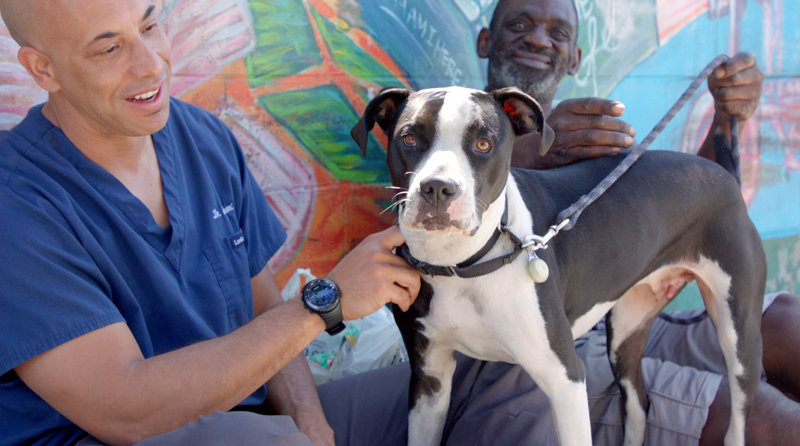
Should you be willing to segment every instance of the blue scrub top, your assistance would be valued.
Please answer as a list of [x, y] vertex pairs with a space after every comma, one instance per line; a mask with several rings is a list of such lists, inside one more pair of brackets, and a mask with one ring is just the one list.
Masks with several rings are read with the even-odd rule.
[[[0, 445], [33, 444], [72, 444], [85, 434], [31, 391], [13, 372], [14, 367], [69, 340], [112, 323], [126, 322], [146, 358], [229, 333], [254, 318], [250, 278], [260, 272], [287, 236], [248, 169], [240, 147], [229, 129], [218, 118], [199, 108], [171, 98], [169, 120], [162, 130], [153, 135], [171, 224], [166, 229], [159, 226], [143, 203], [112, 175], [86, 157], [41, 114], [42, 105], [32, 108], [25, 119], [11, 131], [0, 132], [0, 371]], [[242, 404], [260, 404], [265, 398], [264, 386]]]

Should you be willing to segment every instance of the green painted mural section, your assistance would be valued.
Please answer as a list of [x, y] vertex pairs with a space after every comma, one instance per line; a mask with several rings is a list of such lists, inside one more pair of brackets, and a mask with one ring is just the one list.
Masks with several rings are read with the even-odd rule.
[[248, 55], [245, 61], [250, 82], [253, 87], [262, 86], [282, 77], [299, 73], [306, 69], [320, 64], [322, 59], [314, 38], [313, 31], [309, 25], [306, 11], [301, 1], [286, 1], [253, 0], [249, 2], [252, 14], [256, 40], [255, 50]]
[[314, 10], [312, 10], [313, 16], [320, 32], [327, 45], [335, 64], [354, 77], [367, 80], [379, 86], [402, 86], [401, 82], [369, 54], [361, 48], [354, 44], [352, 40], [335, 25]]
[[[326, 85], [315, 88], [301, 91], [286, 92], [263, 97], [257, 102], [280, 121], [280, 123], [330, 171], [337, 180], [370, 183], [388, 184], [390, 180], [385, 162], [385, 153], [376, 139], [369, 145], [366, 158], [362, 157], [361, 151], [350, 136], [350, 131], [360, 117], [349, 105], [342, 91], [333, 85]], [[370, 140], [375, 138], [370, 134]]]

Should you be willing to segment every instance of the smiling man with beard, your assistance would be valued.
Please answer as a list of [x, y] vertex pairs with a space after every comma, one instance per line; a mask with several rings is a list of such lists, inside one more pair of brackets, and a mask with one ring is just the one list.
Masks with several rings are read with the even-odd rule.
[[582, 49], [577, 45], [578, 27], [577, 12], [573, 3], [557, 0], [544, 0], [537, 2], [522, 2], [500, 1], [493, 15], [489, 29], [484, 28], [479, 34], [477, 51], [480, 57], [489, 58], [488, 91], [509, 86], [516, 86], [535, 98], [541, 105], [546, 116], [550, 113], [552, 102], [559, 84], [566, 74], [573, 75], [578, 72]]
[[[510, 86], [516, 86], [535, 98], [540, 104], [546, 117], [551, 115], [553, 100], [558, 87], [565, 75], [577, 74], [581, 58], [581, 48], [577, 45], [578, 21], [576, 8], [571, 1], [552, 0], [530, 1], [500, 0], [491, 19], [490, 28], [485, 28], [480, 31], [477, 43], [477, 53], [480, 57], [489, 59], [487, 91]], [[542, 157], [527, 148], [538, 145], [535, 134], [525, 136], [516, 142], [511, 165], [532, 168], [549, 168], [586, 158], [617, 154], [620, 147], [628, 147], [633, 141], [634, 129], [625, 122], [611, 118], [621, 116], [624, 111], [622, 103], [599, 100], [591, 102], [590, 112], [604, 112], [610, 116], [606, 123], [605, 131], [593, 135], [597, 140], [596, 147], [586, 147], [586, 138], [582, 136], [578, 142], [564, 131], [575, 130], [575, 122], [571, 121], [567, 127], [560, 126], [548, 119], [548, 123], [557, 133], [557, 139], [546, 157]], [[572, 150], [565, 154], [564, 143], [582, 146], [581, 158], [576, 158]], [[568, 100], [558, 114], [572, 114], [578, 105]]]

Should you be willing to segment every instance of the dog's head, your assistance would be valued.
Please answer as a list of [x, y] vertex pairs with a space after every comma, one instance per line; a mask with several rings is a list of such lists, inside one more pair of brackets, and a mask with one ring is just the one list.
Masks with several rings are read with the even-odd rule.
[[477, 231], [487, 208], [499, 198], [504, 189], [508, 174], [514, 142], [518, 137], [533, 131], [542, 133], [540, 152], [544, 155], [553, 140], [553, 132], [545, 123], [541, 107], [534, 99], [516, 88], [506, 88], [489, 93], [458, 87], [423, 90], [417, 92], [395, 88], [383, 90], [368, 103], [364, 114], [350, 133], [365, 153], [369, 132], [376, 122], [389, 138], [387, 161], [393, 185], [408, 191], [400, 207], [399, 220], [401, 226], [430, 232], [435, 231], [447, 235], [453, 234], [472, 235]]

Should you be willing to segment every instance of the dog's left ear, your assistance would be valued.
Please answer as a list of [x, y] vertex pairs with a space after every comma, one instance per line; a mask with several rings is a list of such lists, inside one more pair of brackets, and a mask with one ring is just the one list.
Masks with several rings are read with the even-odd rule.
[[542, 135], [540, 141], [539, 151], [542, 156], [547, 153], [554, 140], [554, 132], [545, 122], [543, 111], [539, 103], [530, 96], [515, 87], [509, 87], [492, 91], [491, 93], [510, 120], [515, 133], [518, 137], [533, 131]]
[[399, 107], [408, 97], [411, 93], [409, 89], [395, 88], [384, 88], [367, 105], [363, 115], [351, 130], [350, 134], [362, 150], [362, 155], [366, 157], [366, 153], [369, 133], [377, 122], [385, 134], [389, 131], [389, 127]]

